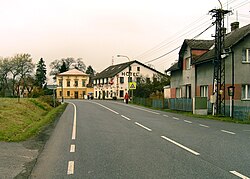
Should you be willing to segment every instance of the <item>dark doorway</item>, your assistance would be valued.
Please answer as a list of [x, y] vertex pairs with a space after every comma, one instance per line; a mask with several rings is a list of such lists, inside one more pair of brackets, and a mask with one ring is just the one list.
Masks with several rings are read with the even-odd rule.
[[78, 94], [79, 96], [78, 92], [79, 91], [75, 91], [75, 99], [78, 99]]

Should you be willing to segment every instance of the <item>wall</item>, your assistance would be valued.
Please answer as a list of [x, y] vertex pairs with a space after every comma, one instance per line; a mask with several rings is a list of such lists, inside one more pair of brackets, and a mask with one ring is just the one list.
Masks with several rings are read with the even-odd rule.
[[[128, 67], [126, 68], [117, 74], [113, 77], [112, 76], [114, 84], [106, 84], [94, 85], [94, 96], [97, 100], [99, 97], [99, 93], [101, 94], [100, 98], [103, 99], [103, 92], [104, 90], [107, 95], [108, 92], [108, 96], [106, 95], [105, 95], [105, 99], [111, 99], [115, 96], [119, 99], [123, 99], [123, 96], [120, 96], [120, 91], [123, 91], [124, 96], [125, 94], [128, 90], [128, 81], [129, 73], [129, 69]], [[154, 74], [158, 74], [156, 72], [141, 65], [137, 63], [132, 63], [131, 66], [130, 77], [132, 77], [132, 81], [135, 82], [137, 77], [143, 77], [150, 78], [151, 82], [153, 80]], [[124, 77], [124, 83], [121, 84], [120, 81], [120, 77]], [[137, 67], [140, 67], [140, 71], [137, 71]], [[109, 78], [108, 81], [111, 81], [111, 78]], [[95, 95], [97, 92], [97, 96]]]

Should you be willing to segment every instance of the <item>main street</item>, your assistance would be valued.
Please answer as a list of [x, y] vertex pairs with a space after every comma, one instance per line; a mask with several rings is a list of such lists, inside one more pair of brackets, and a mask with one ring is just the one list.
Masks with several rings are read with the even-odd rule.
[[223, 122], [211, 120], [199, 119], [178, 114], [153, 110], [137, 106], [113, 101], [89, 100], [70, 100], [68, 106], [59, 121], [56, 127], [39, 158], [30, 178], [99, 178], [103, 179], [124, 178], [170, 178], [185, 179], [190, 178], [194, 179], [217, 178], [221, 179], [236, 178], [246, 178], [250, 177], [250, 126]]

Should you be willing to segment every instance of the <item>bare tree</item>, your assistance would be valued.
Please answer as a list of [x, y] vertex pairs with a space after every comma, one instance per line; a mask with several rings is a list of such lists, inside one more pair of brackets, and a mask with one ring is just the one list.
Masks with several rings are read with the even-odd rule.
[[82, 58], [78, 58], [76, 61], [74, 58], [70, 57], [66, 58], [62, 58], [61, 60], [55, 60], [50, 63], [50, 66], [51, 70], [49, 74], [52, 76], [54, 76], [53, 79], [55, 79], [55, 76], [60, 73], [60, 70], [63, 65], [64, 65], [65, 70], [62, 71], [73, 69], [75, 68], [81, 71], [85, 72], [86, 68], [86, 66], [83, 61]]
[[[32, 74], [33, 71], [35, 66], [32, 62], [32, 60], [31, 55], [27, 54], [17, 54], [12, 58], [11, 63], [12, 67], [11, 71], [12, 75], [12, 85], [13, 95], [15, 95], [15, 91], [18, 96], [20, 93], [20, 89], [21, 89], [21, 93], [22, 95], [25, 89], [28, 77]], [[22, 88], [20, 88], [21, 86]]]

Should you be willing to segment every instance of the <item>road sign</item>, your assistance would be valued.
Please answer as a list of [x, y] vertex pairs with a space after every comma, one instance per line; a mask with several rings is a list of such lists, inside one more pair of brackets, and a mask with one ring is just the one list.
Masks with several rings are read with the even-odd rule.
[[136, 89], [136, 82], [130, 82], [129, 85], [129, 89], [133, 89], [131, 90]]

